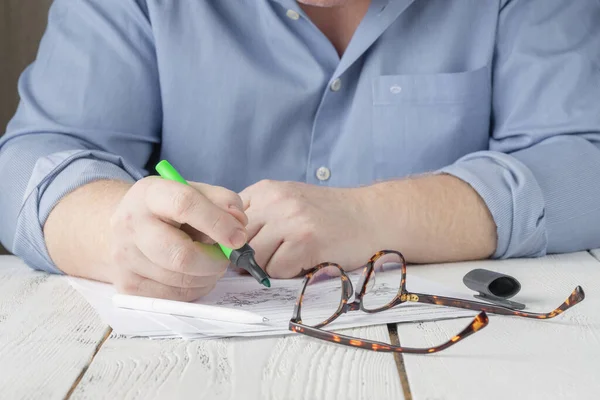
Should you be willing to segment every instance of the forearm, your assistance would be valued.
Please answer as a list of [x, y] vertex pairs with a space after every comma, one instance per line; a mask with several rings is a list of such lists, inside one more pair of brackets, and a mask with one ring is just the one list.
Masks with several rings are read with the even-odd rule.
[[57, 267], [65, 274], [109, 282], [112, 276], [112, 266], [109, 260], [110, 226], [110, 219], [113, 212], [122, 198], [130, 187], [131, 183], [114, 180], [104, 180], [91, 183], [81, 187], [64, 197], [54, 208], [50, 214], [44, 226], [44, 235], [49, 254]]
[[[50, 10], [47, 29], [33, 65], [24, 71], [19, 80], [20, 105], [0, 142], [0, 170], [3, 174], [0, 184], [0, 241], [33, 268], [53, 273], [61, 273], [48, 254], [43, 228], [57, 204], [76, 189], [100, 180], [115, 180], [133, 183], [146, 175], [144, 168], [156, 144], [160, 142], [161, 106], [154, 44], [149, 23], [144, 12], [136, 2], [56, 0]], [[90, 208], [84, 219], [98, 220], [97, 210]], [[68, 234], [68, 224], [64, 224], [63, 234]], [[61, 269], [70, 270], [61, 261]]]
[[477, 193], [467, 184], [461, 180], [449, 175], [433, 175], [409, 179], [383, 182], [364, 189], [368, 212], [372, 214], [372, 219], [382, 248], [401, 250], [408, 263], [431, 263], [470, 260], [487, 258], [493, 254], [496, 248], [496, 225], [486, 205]]

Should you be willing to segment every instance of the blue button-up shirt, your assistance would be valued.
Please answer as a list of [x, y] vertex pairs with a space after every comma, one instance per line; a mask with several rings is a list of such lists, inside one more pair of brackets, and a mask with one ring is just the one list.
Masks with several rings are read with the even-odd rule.
[[33, 267], [59, 273], [46, 251], [42, 227], [53, 207], [65, 194], [90, 181], [107, 178], [133, 181], [147, 175], [158, 158], [171, 159], [186, 178], [239, 190], [264, 178], [301, 181], [324, 186], [355, 186], [427, 172], [452, 174], [468, 182], [484, 199], [497, 225], [498, 243], [494, 258], [525, 257], [600, 247], [600, 3], [596, 0], [374, 0], [342, 57], [293, 0], [77, 0], [55, 0], [37, 59], [21, 76], [19, 88], [22, 101], [0, 144], [0, 240]]

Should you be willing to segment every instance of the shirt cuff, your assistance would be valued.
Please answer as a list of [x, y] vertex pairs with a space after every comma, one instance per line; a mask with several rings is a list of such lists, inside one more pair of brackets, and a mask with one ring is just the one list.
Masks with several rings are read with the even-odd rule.
[[544, 195], [533, 174], [526, 165], [510, 155], [492, 151], [483, 151], [470, 154], [460, 159], [455, 163], [436, 172], [452, 175], [466, 182], [476, 191], [486, 204], [494, 220], [497, 230], [497, 248], [492, 258], [540, 257], [546, 255], [547, 241]]
[[133, 182], [143, 177], [142, 173], [127, 163], [120, 157], [112, 154], [99, 151], [83, 150], [74, 150], [52, 154], [37, 161], [25, 192], [23, 206], [17, 220], [16, 232], [12, 251], [26, 260], [28, 265], [32, 268], [58, 274], [62, 274], [50, 258], [46, 245], [43, 231], [43, 227], [50, 213], [54, 207], [62, 198], [76, 189], [91, 182], [106, 179]]

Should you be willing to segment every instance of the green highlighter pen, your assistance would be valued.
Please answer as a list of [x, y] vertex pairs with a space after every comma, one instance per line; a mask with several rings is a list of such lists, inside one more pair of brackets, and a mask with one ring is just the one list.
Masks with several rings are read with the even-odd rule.
[[[269, 278], [263, 270], [257, 263], [254, 257], [255, 251], [247, 244], [238, 249], [231, 249], [220, 244], [218, 244], [225, 256], [235, 265], [248, 271], [258, 282], [267, 287], [271, 287]], [[179, 182], [186, 185], [190, 185], [188, 183], [168, 161], [164, 160], [157, 164], [156, 170], [162, 178]]]

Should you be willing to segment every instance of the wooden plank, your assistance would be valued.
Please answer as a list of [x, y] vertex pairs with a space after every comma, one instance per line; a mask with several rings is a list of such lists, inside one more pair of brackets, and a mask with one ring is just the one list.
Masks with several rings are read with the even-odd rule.
[[[394, 353], [394, 358], [397, 366], [400, 379], [403, 390], [404, 400], [412, 400], [412, 395], [410, 391], [410, 387], [403, 358], [401, 353]], [[394, 324], [388, 324], [388, 328], [390, 336], [391, 342], [394, 346], [401, 346], [400, 343], [397, 330], [397, 326]]]
[[55, 399], [63, 399], [91, 360], [108, 327], [101, 322], [95, 312], [67, 282], [64, 278], [33, 271], [15, 257], [0, 255], [0, 397], [8, 399], [34, 398]]
[[[464, 291], [462, 276], [473, 268], [486, 268], [509, 274], [520, 280], [523, 289], [517, 297], [530, 306], [531, 311], [546, 311], [559, 305], [577, 285], [582, 285], [586, 294], [585, 300], [564, 314], [547, 321], [490, 315], [490, 324], [485, 329], [453, 347], [435, 355], [403, 355], [413, 399], [493, 399], [520, 398], [526, 399], [571, 398], [596, 398], [600, 390], [598, 375], [600, 367], [600, 264], [587, 251], [569, 255], [552, 256], [542, 259], [514, 260], [495, 262], [490, 261], [441, 266], [410, 267], [409, 273], [437, 280]], [[407, 346], [429, 346], [438, 344], [463, 329], [468, 323], [467, 319], [416, 324], [401, 324], [397, 326], [400, 343]]]
[[[403, 399], [402, 390], [393, 355], [353, 349], [301, 336], [295, 335], [290, 337], [183, 341], [177, 340], [126, 339], [113, 336], [104, 344], [70, 399], [86, 399], [96, 397], [99, 392], [106, 398], [170, 399], [175, 398], [238, 399], [357, 399]], [[359, 336], [389, 342], [389, 336], [386, 326], [354, 329], [346, 332]]]

